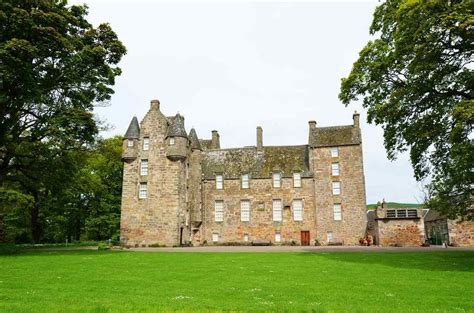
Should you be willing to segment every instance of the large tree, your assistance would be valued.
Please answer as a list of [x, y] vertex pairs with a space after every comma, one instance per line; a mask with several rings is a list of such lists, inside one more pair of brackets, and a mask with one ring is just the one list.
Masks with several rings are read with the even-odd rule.
[[376, 8], [370, 32], [375, 38], [362, 49], [348, 77], [342, 79], [340, 98], [345, 104], [363, 97], [363, 107], [368, 108], [368, 122], [383, 125], [385, 144], [389, 159], [395, 159], [399, 152], [409, 151], [416, 180], [428, 180], [429, 199], [428, 204], [452, 218], [460, 217], [473, 219], [474, 157], [473, 131], [474, 115], [474, 76], [473, 72], [474, 4], [473, 0], [386, 0]]
[[4, 183], [12, 171], [34, 176], [35, 153], [47, 149], [49, 153], [60, 152], [69, 149], [76, 149], [94, 141], [99, 128], [92, 112], [95, 105], [108, 101], [113, 93], [112, 87], [121, 71], [116, 65], [125, 53], [126, 49], [108, 24], [102, 24], [95, 28], [86, 20], [87, 6], [67, 6], [67, 0], [1, 0], [0, 5], [0, 185]]

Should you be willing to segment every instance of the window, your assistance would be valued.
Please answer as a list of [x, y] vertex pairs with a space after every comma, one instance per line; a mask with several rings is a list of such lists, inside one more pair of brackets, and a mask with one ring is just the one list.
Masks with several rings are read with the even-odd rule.
[[332, 191], [333, 195], [340, 195], [341, 190], [339, 189], [341, 189], [340, 182], [332, 182]]
[[249, 235], [248, 234], [244, 234], [243, 238], [244, 242], [248, 242], [249, 240]]
[[140, 199], [144, 199], [147, 198], [147, 183], [140, 183], [139, 188], [139, 197]]
[[293, 173], [293, 184], [295, 188], [297, 188], [301, 187], [301, 173]]
[[303, 219], [303, 205], [302, 200], [294, 200], [293, 203], [293, 215], [294, 221], [302, 221]]
[[281, 187], [281, 173], [273, 173], [273, 186], [274, 188], [278, 188]]
[[142, 159], [141, 162], [140, 171], [140, 175], [143, 176], [149, 175], [148, 174], [148, 160], [146, 159]]
[[212, 233], [212, 241], [214, 242], [218, 242], [219, 240], [219, 234], [217, 233]]
[[215, 221], [218, 222], [222, 222], [224, 219], [224, 205], [223, 201], [215, 201]]
[[273, 221], [282, 221], [282, 201], [280, 200], [273, 200]]
[[169, 140], [169, 145], [175, 145], [175, 138], [174, 137], [170, 137]]
[[339, 176], [339, 163], [335, 162], [336, 163], [332, 163], [332, 176]]
[[241, 188], [244, 189], [248, 189], [249, 187], [249, 174], [244, 174], [243, 176], [242, 174], [241, 181]]
[[418, 217], [417, 210], [415, 209], [391, 209], [386, 211], [386, 218], [416, 218]]
[[133, 147], [134, 143], [132, 139], [128, 139], [127, 142], [127, 146], [129, 147]]
[[331, 148], [331, 157], [337, 157], [339, 156], [339, 152], [337, 147], [333, 147], [335, 148]]
[[275, 235], [275, 242], [281, 242], [281, 234], [280, 232], [276, 232]]
[[334, 204], [333, 207], [334, 220], [340, 221], [341, 219], [342, 221], [342, 215], [341, 204]]
[[333, 234], [330, 230], [328, 233], [327, 231], [327, 240], [328, 242], [332, 242], [333, 240]]
[[241, 206], [241, 221], [248, 222], [250, 219], [250, 201], [248, 200], [242, 200], [240, 204]]
[[223, 189], [223, 176], [221, 175], [216, 175], [216, 189]]
[[144, 151], [148, 151], [149, 149], [149, 144], [150, 142], [149, 137], [144, 137], [143, 140], [143, 149]]

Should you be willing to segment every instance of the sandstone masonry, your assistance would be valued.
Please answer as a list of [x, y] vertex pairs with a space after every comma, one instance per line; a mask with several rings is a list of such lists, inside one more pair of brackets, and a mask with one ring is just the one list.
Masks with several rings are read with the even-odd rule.
[[365, 235], [367, 226], [364, 176], [361, 133], [359, 125], [359, 114], [353, 114], [353, 125], [330, 127], [317, 127], [316, 122], [310, 120], [308, 144], [296, 146], [263, 146], [263, 128], [257, 127], [256, 146], [232, 149], [221, 149], [218, 131], [212, 131], [211, 139], [199, 139], [194, 129], [187, 133], [184, 126], [184, 119], [181, 115], [165, 116], [160, 110], [160, 102], [152, 99], [150, 109], [141, 122], [134, 117], [124, 137], [123, 148], [124, 167], [121, 224], [121, 240], [124, 245], [134, 246], [199, 244], [241, 244], [260, 243], [312, 245], [318, 243], [323, 245], [332, 244], [357, 245], [359, 239]]

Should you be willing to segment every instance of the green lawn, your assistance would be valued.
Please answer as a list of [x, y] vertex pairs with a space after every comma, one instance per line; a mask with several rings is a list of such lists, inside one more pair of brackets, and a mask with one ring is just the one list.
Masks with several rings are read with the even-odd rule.
[[16, 255], [0, 256], [0, 312], [78, 312], [181, 311], [303, 311], [414, 312], [474, 312], [474, 251], [402, 253], [166, 253], [87, 251], [66, 251], [56, 252], [36, 251]]

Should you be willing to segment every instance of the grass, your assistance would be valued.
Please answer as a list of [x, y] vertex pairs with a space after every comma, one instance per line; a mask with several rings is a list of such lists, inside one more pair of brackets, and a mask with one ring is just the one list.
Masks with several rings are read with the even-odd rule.
[[474, 251], [367, 253], [161, 253], [114, 251], [33, 251], [14, 255], [0, 256], [0, 312], [93, 312], [216, 311], [297, 311], [338, 312], [342, 311], [361, 312], [472, 312], [474, 308]]
[[[407, 203], [389, 202], [387, 202], [387, 207], [390, 208], [423, 208], [424, 206], [423, 204]], [[373, 209], [377, 208], [377, 204], [367, 204], [367, 209]]]

